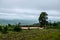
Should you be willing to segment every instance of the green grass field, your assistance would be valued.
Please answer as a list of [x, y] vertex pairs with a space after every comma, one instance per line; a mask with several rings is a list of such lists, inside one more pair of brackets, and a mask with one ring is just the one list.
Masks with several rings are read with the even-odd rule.
[[60, 29], [38, 29], [40, 30], [36, 29], [34, 30], [23, 30], [20, 32], [14, 32], [10, 31], [6, 34], [2, 34], [0, 31], [0, 40], [60, 40]]

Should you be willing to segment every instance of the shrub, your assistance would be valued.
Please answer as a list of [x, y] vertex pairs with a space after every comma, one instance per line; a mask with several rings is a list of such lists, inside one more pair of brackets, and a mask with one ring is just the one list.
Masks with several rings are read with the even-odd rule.
[[0, 25], [0, 31], [2, 31], [2, 27]]
[[16, 27], [15, 26], [14, 31], [19, 32], [22, 30], [20, 27]]
[[2, 30], [2, 33], [5, 33], [3, 34], [8, 33], [8, 29], [7, 26], [3, 28], [5, 29]]

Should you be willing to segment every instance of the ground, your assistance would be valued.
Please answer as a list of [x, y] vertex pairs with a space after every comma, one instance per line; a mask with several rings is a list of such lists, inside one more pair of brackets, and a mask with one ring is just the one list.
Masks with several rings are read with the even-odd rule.
[[19, 32], [16, 32], [10, 31], [6, 34], [2, 34], [0, 31], [0, 40], [60, 40], [60, 29], [32, 29], [30, 30], [23, 30]]

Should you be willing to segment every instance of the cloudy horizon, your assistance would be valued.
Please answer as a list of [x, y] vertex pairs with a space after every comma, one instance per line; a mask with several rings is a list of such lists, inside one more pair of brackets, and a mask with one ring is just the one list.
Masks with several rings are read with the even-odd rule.
[[49, 20], [59, 20], [60, 18], [60, 7], [59, 3], [60, 5], [60, 0], [0, 0], [0, 19], [10, 19], [8, 20], [17, 19], [21, 20], [19, 19], [26, 20], [38, 20], [38, 18], [41, 12], [47, 12]]

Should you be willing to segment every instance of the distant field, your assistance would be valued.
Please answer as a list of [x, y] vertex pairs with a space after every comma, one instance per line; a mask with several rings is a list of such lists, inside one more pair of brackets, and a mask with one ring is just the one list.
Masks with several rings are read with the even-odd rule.
[[38, 27], [20, 27], [23, 29], [42, 29], [44, 28]]
[[23, 30], [20, 32], [14, 32], [10, 31], [6, 34], [2, 34], [0, 31], [0, 40], [60, 40], [60, 29], [41, 29], [37, 30], [39, 29], [33, 29], [35, 30], [32, 29], [30, 30]]

